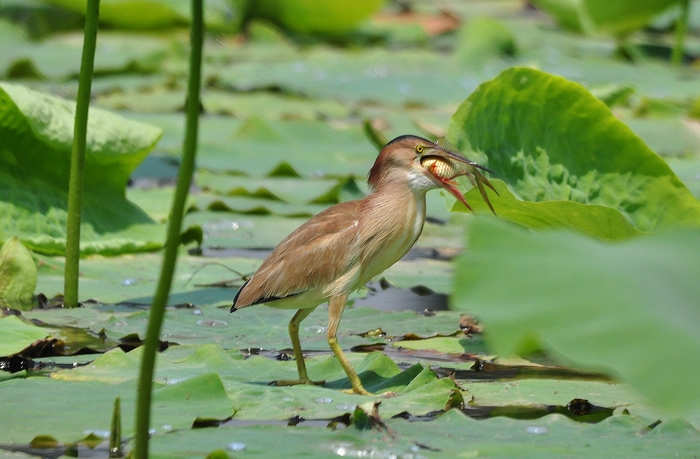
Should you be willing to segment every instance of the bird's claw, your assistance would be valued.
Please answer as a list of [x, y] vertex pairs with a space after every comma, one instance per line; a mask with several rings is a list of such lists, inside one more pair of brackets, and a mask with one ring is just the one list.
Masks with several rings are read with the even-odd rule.
[[353, 388], [341, 391], [344, 393], [352, 395], [363, 395], [370, 396], [374, 395], [366, 390], [362, 387], [357, 388]]
[[274, 386], [285, 386], [306, 385], [323, 385], [327, 382], [325, 380], [317, 381], [313, 381], [309, 379], [298, 379], [296, 380], [280, 380], [272, 381], [267, 385]]

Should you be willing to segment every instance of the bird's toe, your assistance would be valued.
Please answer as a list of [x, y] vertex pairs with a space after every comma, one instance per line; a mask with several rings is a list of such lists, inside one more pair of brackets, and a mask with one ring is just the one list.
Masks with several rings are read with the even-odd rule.
[[306, 385], [324, 385], [326, 381], [325, 380], [317, 381], [313, 381], [307, 378], [308, 379], [286, 380], [280, 380], [272, 381], [267, 385], [274, 386], [285, 386]]

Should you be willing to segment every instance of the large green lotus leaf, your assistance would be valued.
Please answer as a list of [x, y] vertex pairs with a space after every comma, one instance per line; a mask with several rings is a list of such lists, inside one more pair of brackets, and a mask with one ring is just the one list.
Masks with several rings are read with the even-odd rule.
[[[667, 65], [659, 62], [650, 61], [639, 65], [627, 62], [610, 60], [610, 58], [594, 56], [584, 59], [556, 50], [549, 51], [557, 55], [556, 64], [547, 63], [547, 49], [538, 49], [524, 55], [521, 61], [524, 66], [535, 60], [539, 62], [543, 70], [589, 86], [612, 83], [625, 84], [633, 87], [640, 96], [677, 101], [681, 101], [697, 95], [698, 76], [693, 75], [686, 77]], [[641, 65], [644, 71], [639, 72]]]
[[[614, 408], [616, 413], [627, 411], [647, 424], [660, 420], [665, 421], [671, 419], [668, 412], [648, 403], [648, 399], [638, 391], [626, 383], [597, 380], [586, 380], [573, 377], [561, 378], [532, 377], [520, 373], [511, 377], [507, 377], [499, 381], [471, 379], [466, 382], [457, 377], [457, 383], [466, 390], [476, 406], [493, 406], [554, 405], [565, 406], [573, 399], [585, 399], [595, 406]], [[697, 428], [700, 428], [700, 412], [690, 413], [685, 419]], [[456, 365], [448, 363], [442, 365], [459, 369], [468, 369], [471, 363]]]
[[260, 426], [227, 426], [216, 429], [200, 429], [155, 436], [151, 440], [149, 454], [155, 458], [201, 458], [213, 451], [227, 452], [245, 447], [238, 455], [254, 458], [283, 457], [288, 458], [319, 459], [337, 456], [350, 457], [438, 458], [443, 457], [540, 458], [550, 459], [588, 457], [625, 458], [631, 457], [649, 459], [668, 456], [691, 457], [695, 453], [700, 434], [681, 419], [669, 420], [650, 430], [644, 422], [632, 416], [614, 416], [594, 425], [574, 422], [560, 415], [554, 415], [538, 420], [517, 420], [500, 417], [486, 420], [471, 419], [455, 410], [449, 411], [431, 423], [387, 419], [381, 404], [379, 412], [394, 436], [379, 430], [361, 430], [353, 427], [335, 430], [298, 427]]
[[[49, 39], [38, 42], [28, 41], [22, 29], [0, 20], [0, 32], [9, 38], [0, 43], [0, 54], [4, 57], [0, 62], [0, 74], [5, 78], [46, 78], [54, 80], [64, 80], [79, 75], [83, 33], [71, 33], [53, 36]], [[100, 31], [97, 50], [95, 57], [94, 67], [95, 73], [120, 73], [130, 71], [151, 72], [157, 69], [169, 49], [168, 40], [152, 35], [139, 36]]]
[[[154, 378], [155, 383], [161, 385], [171, 385], [207, 373], [218, 373], [224, 377], [226, 372], [235, 373], [235, 360], [243, 360], [242, 355], [226, 352], [214, 344], [206, 344], [199, 346], [176, 346], [177, 352], [158, 353], [156, 371]], [[113, 384], [121, 383], [138, 379], [143, 350], [143, 346], [128, 353], [116, 348], [101, 355], [88, 365], [83, 366], [72, 369], [59, 370], [51, 373], [50, 377], [57, 380], [70, 381], [95, 381]]]
[[[565, 406], [574, 399], [584, 399], [597, 406], [615, 409], [617, 414], [625, 410], [649, 425], [657, 420], [669, 420], [668, 413], [648, 404], [648, 400], [628, 384], [597, 380], [584, 380], [573, 378], [561, 378], [525, 377], [517, 375], [512, 378], [506, 378], [500, 381], [486, 380], [472, 380], [465, 382], [458, 378], [458, 382], [473, 399], [473, 406], [489, 406], [500, 407], [532, 405], [546, 406], [551, 405]], [[687, 420], [696, 426], [700, 426], [700, 412]]]
[[693, 194], [696, 198], [700, 199], [700, 157], [687, 159], [673, 158], [668, 158], [667, 163]]
[[199, 187], [209, 191], [225, 195], [259, 197], [296, 204], [323, 203], [339, 203], [339, 192], [343, 185], [336, 180], [320, 179], [315, 180], [280, 177], [273, 177], [264, 179], [227, 175], [208, 172], [198, 172], [195, 177], [195, 184]]
[[[328, 204], [309, 204], [295, 205], [268, 199], [239, 196], [218, 196], [207, 192], [193, 194], [198, 207], [205, 210], [188, 214], [186, 218], [186, 225], [202, 225], [205, 238], [204, 245], [210, 247], [215, 246], [221, 248], [272, 248], [309, 218], [327, 208]], [[421, 236], [415, 246], [432, 249], [439, 248], [462, 248], [464, 228], [462, 222], [464, 215], [449, 214], [445, 205], [445, 198], [437, 192], [430, 192], [427, 196], [427, 216], [447, 222], [426, 223]], [[144, 202], [145, 208], [153, 218], [163, 213], [156, 210], [157, 203], [153, 202], [154, 207]], [[142, 205], [141, 197], [145, 197], [146, 193], [134, 193], [137, 204]], [[343, 201], [345, 190], [341, 188], [338, 192], [338, 198]], [[150, 192], [154, 197], [163, 192]]]
[[[316, 100], [269, 93], [234, 93], [215, 90], [203, 90], [200, 97], [205, 111], [209, 113], [232, 116], [243, 119], [255, 116], [276, 120], [292, 119], [299, 120], [313, 120], [331, 118], [343, 118], [350, 115], [349, 108], [337, 102], [329, 100]], [[148, 113], [167, 113], [181, 111], [186, 97], [184, 90], [176, 91], [156, 87], [146, 91], [139, 87], [129, 91], [107, 92], [96, 99], [96, 104], [110, 109], [121, 110], [130, 110]]]
[[[578, 84], [533, 69], [514, 68], [505, 71], [497, 78], [484, 84], [462, 104], [450, 123], [449, 136], [464, 151], [473, 150], [487, 154], [489, 167], [508, 184], [515, 197], [526, 201], [545, 202], [571, 201], [567, 214], [575, 214], [581, 204], [601, 205], [616, 209], [639, 231], [650, 232], [681, 226], [700, 226], [700, 202], [692, 195], [661, 158], [655, 154], [599, 101]], [[608, 217], [603, 217], [588, 225], [609, 226]], [[491, 197], [497, 208], [500, 199]]]
[[[162, 262], [162, 254], [139, 254], [115, 258], [107, 258], [97, 257], [81, 260], [80, 292], [82, 301], [93, 299], [106, 303], [130, 302], [134, 303], [151, 304], [155, 292]], [[169, 305], [189, 302], [200, 305], [218, 303], [232, 299], [236, 289], [212, 286], [208, 287], [197, 286], [232, 280], [240, 280], [240, 276], [236, 271], [244, 275], [251, 275], [259, 264], [260, 260], [237, 258], [227, 258], [211, 259], [181, 254], [178, 261], [169, 298]], [[63, 291], [64, 258], [42, 258], [38, 272], [38, 282], [36, 291], [51, 297]]]
[[[494, 352], [510, 355], [533, 347], [533, 342], [553, 351], [559, 358], [582, 366], [606, 371], [621, 378], [640, 391], [656, 404], [674, 412], [700, 412], [700, 400], [697, 396], [700, 370], [691, 363], [700, 350], [697, 329], [700, 323], [700, 311], [697, 306], [700, 266], [695, 255], [700, 249], [700, 233], [696, 230], [686, 230], [640, 237], [624, 243], [611, 244], [596, 241], [568, 232], [538, 234], [521, 230], [508, 224], [489, 219], [476, 219], [470, 233], [470, 250], [459, 258], [455, 280], [454, 306], [478, 314], [488, 331], [486, 336]], [[643, 362], [663, 362], [664, 372]]]
[[[2, 382], [4, 412], [8, 414], [0, 419], [0, 443], [29, 443], [36, 435], [48, 435], [61, 442], [74, 442], [88, 436], [91, 431], [99, 437], [108, 439], [114, 399], [119, 396], [121, 401], [122, 435], [126, 437], [133, 435], [134, 429], [136, 384], [132, 381], [119, 384], [111, 384], [93, 381], [77, 382], [60, 381], [47, 378], [12, 379]], [[160, 431], [175, 429], [189, 429], [197, 418], [224, 420], [234, 414], [234, 401], [228, 398], [219, 377], [212, 373], [206, 373], [169, 386], [154, 389], [151, 426]]]
[[[0, 240], [16, 235], [34, 252], [57, 254], [63, 253], [65, 244], [66, 205], [75, 103], [38, 93], [20, 86], [0, 82], [0, 128], [5, 146], [0, 159], [0, 205], [3, 217], [0, 224]], [[119, 253], [129, 251], [152, 250], [162, 244], [162, 227], [153, 224], [146, 214], [124, 198], [125, 185], [131, 173], [153, 147], [160, 137], [161, 131], [157, 128], [122, 118], [98, 109], [91, 109], [89, 115], [81, 235], [81, 253]]]
[[481, 17], [471, 20], [461, 29], [457, 43], [455, 54], [456, 59], [466, 68], [482, 68], [490, 60], [495, 57], [515, 54], [516, 46], [513, 37], [507, 27], [495, 20]]
[[236, 127], [227, 122], [226, 133], [218, 133], [221, 137], [206, 145], [202, 145], [198, 162], [200, 168], [220, 172], [232, 171], [254, 176], [269, 175], [293, 175], [306, 177], [343, 176], [351, 175], [364, 176], [378, 154], [359, 126], [353, 127], [334, 128], [323, 122], [312, 122], [298, 121], [276, 122], [254, 117]]
[[[167, 309], [161, 339], [182, 344], [196, 344], [215, 343], [224, 348], [240, 348], [289, 349], [291, 345], [287, 326], [295, 311], [275, 309], [264, 306], [245, 308], [232, 314], [228, 312], [236, 289], [198, 289], [202, 292], [175, 293], [170, 297], [182, 301], [195, 301], [209, 292], [209, 297], [215, 297], [223, 307], [204, 305]], [[358, 307], [345, 310], [338, 335], [341, 345], [347, 349], [357, 345], [386, 342], [385, 337], [359, 336], [380, 328], [391, 338], [411, 333], [425, 338], [434, 334], [449, 335], [459, 331], [459, 312], [438, 312], [434, 317], [427, 317], [412, 311], [392, 312]], [[70, 334], [61, 331], [62, 327], [75, 327], [85, 329], [94, 334], [104, 331], [107, 338], [117, 341], [130, 335], [137, 334], [144, 339], [148, 320], [148, 311], [133, 308], [126, 305], [87, 304], [81, 309], [59, 309], [26, 311], [22, 314], [29, 319], [38, 319], [55, 328], [54, 335], [64, 339], [72, 346]], [[301, 324], [300, 337], [304, 350], [329, 351], [326, 334], [328, 322], [327, 306], [320, 306]], [[221, 266], [211, 266], [221, 272]]]
[[[273, 200], [232, 196], [218, 196], [208, 193], [194, 194], [198, 207], [208, 209], [189, 213], [185, 219], [185, 226], [200, 225], [204, 232], [204, 246], [222, 248], [273, 248], [294, 230], [300, 226], [311, 216], [325, 209], [327, 205], [313, 204], [293, 205]], [[447, 222], [426, 223], [421, 236], [416, 243], [416, 247], [431, 249], [440, 248], [462, 248], [464, 229], [462, 222], [467, 216], [459, 214], [446, 215], [445, 199], [437, 192], [430, 192], [427, 196], [427, 215]], [[344, 201], [344, 190], [340, 189], [339, 198]], [[151, 214], [156, 215], [152, 209]]]
[[[579, 36], [554, 29], [543, 25], [541, 21], [503, 20], [519, 45], [519, 55], [511, 61], [494, 61], [490, 64], [488, 77], [513, 65], [531, 66], [582, 84], [594, 91], [602, 85], [624, 85], [632, 87], [637, 95], [659, 100], [668, 100], [682, 103], [697, 96], [697, 89], [700, 76], [694, 73], [681, 72], [666, 63], [655, 60], [636, 62], [613, 59], [616, 48], [615, 43], [608, 39], [591, 38], [583, 39]], [[475, 83], [483, 81], [483, 77]]]
[[[190, 346], [188, 350], [178, 349], [174, 358], [170, 358], [167, 351], [158, 358], [155, 383], [177, 386], [180, 382], [214, 372], [220, 377], [229, 395], [236, 404], [236, 417], [240, 419], [286, 419], [294, 415], [303, 413], [304, 417], [320, 418], [337, 416], [344, 411], [353, 411], [348, 406], [367, 399], [361, 396], [345, 394], [338, 390], [351, 388], [346, 375], [334, 356], [307, 358], [308, 372], [315, 379], [327, 381], [323, 387], [276, 388], [267, 386], [270, 381], [282, 379], [293, 379], [298, 376], [295, 362], [276, 361], [265, 357], [234, 358], [216, 346], [210, 344], [202, 346]], [[391, 415], [407, 410], [421, 414], [445, 407], [456, 385], [449, 379], [440, 381], [434, 372], [417, 364], [403, 371], [389, 358], [378, 351], [365, 356], [351, 355], [350, 360], [368, 390], [375, 393], [394, 392], [400, 395], [397, 400], [389, 399], [382, 404], [384, 411]], [[101, 356], [87, 366], [52, 373], [51, 378], [68, 381], [95, 381], [111, 383], [121, 383], [137, 379], [142, 351], [136, 350], [126, 355], [119, 349], [115, 349]], [[284, 403], [286, 397], [293, 398], [294, 404], [289, 400]], [[338, 406], [346, 406], [340, 412]]]
[[337, 0], [333, 2], [328, 2], [324, 0], [260, 0], [244, 2], [239, 0], [238, 3], [247, 5], [247, 14], [251, 17], [267, 19], [277, 23], [295, 32], [306, 34], [324, 34], [335, 35], [349, 32], [361, 21], [377, 10], [384, 4], [385, 0]]
[[691, 124], [685, 121], [679, 116], [666, 116], [668, 117], [632, 118], [628, 118], [624, 119], [625, 124], [648, 145], [651, 150], [665, 158], [677, 156], [682, 157], [688, 154], [700, 154], [700, 134], [695, 132]]
[[[287, 388], [266, 387], [269, 381], [281, 375], [287, 378], [298, 378], [295, 362], [286, 362], [281, 365], [267, 359], [255, 358], [240, 362], [255, 372], [254, 377], [259, 382], [252, 387], [250, 383], [244, 384], [232, 384], [228, 386], [230, 396], [239, 403], [240, 410], [237, 414], [238, 419], [287, 419], [294, 416], [302, 416], [306, 418], [332, 418], [353, 410], [355, 405], [372, 399], [362, 396], [347, 394], [342, 391], [350, 388], [346, 375], [334, 357], [314, 358], [308, 366], [309, 375], [314, 379], [327, 380], [325, 387], [312, 387], [308, 386]], [[445, 408], [456, 390], [455, 383], [449, 379], [438, 379], [434, 372], [418, 364], [402, 371], [387, 357], [379, 353], [371, 353], [363, 359], [351, 358], [350, 362], [357, 371], [367, 390], [376, 394], [381, 394], [391, 391], [397, 393], [395, 397], [382, 399], [382, 406], [387, 416], [392, 416], [407, 410], [422, 414]], [[282, 366], [287, 371], [280, 371]]]
[[[160, 186], [153, 188], [142, 188], [128, 187], [126, 190], [126, 198], [132, 202], [145, 212], [151, 218], [156, 222], [167, 223], [172, 207], [172, 203], [175, 191], [175, 186]], [[196, 200], [190, 192], [185, 205], [185, 213], [196, 209]]]
[[[311, 216], [325, 209], [328, 205], [314, 204], [294, 205], [267, 199], [232, 196], [218, 196], [207, 193], [198, 193], [193, 196], [200, 209], [207, 209], [197, 212], [190, 212], [185, 218], [185, 226], [200, 225], [204, 232], [204, 246], [222, 248], [273, 248], [293, 231], [304, 223]], [[430, 249], [441, 248], [462, 248], [464, 228], [462, 220], [468, 216], [454, 213], [446, 223], [426, 223], [421, 236], [415, 246]], [[441, 220], [445, 214], [445, 200], [438, 192], [428, 193], [428, 204], [427, 215]], [[152, 207], [143, 203], [153, 218], [164, 213], [158, 211], [156, 202]], [[140, 204], [145, 194], [135, 192], [136, 202]], [[343, 189], [338, 196], [343, 200]], [[152, 192], [154, 197], [162, 192]]]
[[[99, 19], [101, 24], [114, 28], [142, 30], [148, 30], [175, 27], [187, 27], [191, 21], [191, 8], [188, 3], [175, 0], [102, 0], [100, 4]], [[204, 0], [204, 19], [207, 28], [219, 31], [236, 31], [240, 22], [241, 16], [234, 4], [223, 0]], [[47, 3], [65, 8], [69, 10], [84, 14], [85, 10], [85, 2], [78, 0], [42, 0]]]
[[394, 347], [403, 349], [422, 350], [430, 350], [448, 354], [464, 354], [471, 351], [468, 350], [473, 347], [473, 343], [469, 339], [462, 336], [456, 336], [454, 337], [438, 337], [422, 340], [397, 341], [391, 344]]
[[[498, 216], [533, 229], [564, 228], [571, 228], [596, 237], [613, 240], [628, 238], [642, 233], [633, 227], [625, 217], [615, 209], [601, 205], [584, 204], [572, 201], [553, 201], [535, 202], [518, 200], [503, 181], [499, 180], [490, 181], [498, 191], [499, 196], [491, 196], [491, 201]], [[467, 200], [475, 211], [481, 213], [490, 213], [491, 211], [481, 197], [477, 189], [473, 189], [464, 195]], [[463, 208], [455, 204], [455, 209], [464, 212]]]
[[418, 286], [424, 286], [437, 293], [448, 294], [452, 292], [453, 276], [453, 266], [451, 262], [433, 259], [415, 259], [413, 260], [401, 260], [385, 271], [380, 277], [384, 278], [393, 286], [399, 288], [410, 288]]
[[[200, 170], [207, 170], [219, 173], [233, 173], [255, 177], [276, 176], [311, 177], [315, 178], [352, 176], [365, 178], [377, 155], [377, 151], [364, 134], [359, 124], [333, 127], [327, 123], [318, 121], [275, 121], [254, 117], [243, 122], [229, 117], [207, 116], [200, 119], [200, 137], [197, 163]], [[181, 115], [129, 114], [133, 119], [137, 119], [159, 127], [164, 130], [163, 140], [159, 144], [156, 151], [178, 155], [181, 149], [183, 124]]]
[[[156, 254], [135, 254], [127, 257], [111, 258], [88, 258], [81, 261], [80, 299], [84, 301], [91, 299], [106, 303], [128, 303], [151, 304], [156, 287], [163, 256]], [[238, 286], [242, 285], [241, 275], [251, 275], [259, 265], [267, 252], [262, 252], [256, 259], [235, 257], [205, 258], [180, 254], [169, 299], [169, 305], [192, 303], [199, 306], [225, 304], [231, 301]], [[445, 294], [451, 292], [452, 268], [450, 262], [421, 258], [401, 261], [379, 276], [385, 278], [393, 285], [400, 288], [423, 286], [436, 292]], [[52, 297], [62, 292], [64, 285], [64, 259], [40, 257], [36, 292]], [[261, 312], [269, 309], [263, 307], [254, 309]], [[287, 320], [286, 313], [281, 314]], [[221, 285], [228, 282], [230, 286]], [[135, 311], [127, 309], [131, 314]]]
[[285, 217], [296, 217], [307, 218], [317, 214], [326, 209], [329, 205], [317, 204], [302, 204], [296, 205], [285, 202], [262, 198], [245, 196], [226, 196], [203, 192], [199, 192], [195, 197], [198, 208], [216, 211], [224, 211], [242, 214], [248, 214], [263, 215], [272, 214]]
[[236, 62], [227, 66], [209, 70], [211, 77], [223, 85], [239, 90], [247, 90], [280, 87], [285, 91], [320, 99], [331, 99], [348, 103], [373, 102], [396, 106], [418, 104], [428, 106], [439, 106], [457, 103], [478, 85], [479, 79], [473, 74], [465, 75], [458, 65], [439, 53], [413, 49], [405, 50], [367, 49], [363, 52], [317, 48], [297, 55], [297, 59], [268, 62]]
[[9, 316], [0, 319], [0, 356], [8, 356], [19, 352], [37, 340], [43, 339], [49, 334], [46, 329], [31, 325], [24, 322], [16, 316]]
[[216, 211], [202, 211], [190, 213], [184, 219], [185, 226], [201, 225], [204, 233], [204, 245], [208, 247], [241, 248], [273, 248], [295, 229], [303, 224], [309, 218], [300, 218], [284, 217], [276, 215], [258, 215]]
[[535, 0], [533, 4], [553, 16], [560, 25], [571, 30], [582, 32], [600, 32], [615, 35], [624, 35], [641, 28], [649, 23], [657, 16], [670, 7], [678, 4], [679, 0], [619, 0], [612, 2], [601, 0]]
[[[65, 234], [67, 210], [67, 192], [56, 187], [56, 183], [47, 181], [39, 177], [27, 176], [25, 180], [0, 172], [0, 207], [2, 215], [0, 219], [0, 239], [16, 236], [20, 238], [25, 246], [34, 252], [53, 255], [63, 255], [65, 251]], [[80, 250], [82, 255], [95, 254], [113, 255], [134, 252], [153, 251], [162, 247], [165, 236], [165, 225], [155, 223], [140, 209], [120, 195], [109, 194], [106, 188], [103, 193], [93, 194], [86, 190], [83, 199], [83, 206]], [[30, 168], [32, 174], [41, 172]]]
[[473, 420], [453, 410], [437, 419], [434, 427], [428, 428], [420, 423], [411, 423], [399, 426], [392, 422], [389, 426], [398, 428], [402, 435], [411, 438], [415, 442], [442, 449], [440, 456], [465, 457], [522, 458], [600, 457], [613, 458], [647, 458], [662, 457], [667, 454], [692, 455], [700, 433], [682, 419], [676, 419], [665, 422], [655, 429], [647, 432], [647, 424], [632, 416], [621, 415], [611, 417], [597, 424], [577, 423], [557, 414], [536, 420], [516, 420], [503, 417], [485, 420]]

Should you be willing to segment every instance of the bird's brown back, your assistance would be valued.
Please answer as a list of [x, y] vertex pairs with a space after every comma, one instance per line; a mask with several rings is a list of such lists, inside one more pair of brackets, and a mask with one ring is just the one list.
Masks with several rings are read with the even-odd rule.
[[247, 306], [267, 302], [271, 299], [281, 299], [313, 289], [325, 286], [343, 274], [353, 263], [353, 247], [358, 241], [359, 218], [362, 201], [352, 201], [335, 205], [316, 215], [293, 232], [278, 245], [239, 292], [234, 300], [234, 308], [238, 309]]

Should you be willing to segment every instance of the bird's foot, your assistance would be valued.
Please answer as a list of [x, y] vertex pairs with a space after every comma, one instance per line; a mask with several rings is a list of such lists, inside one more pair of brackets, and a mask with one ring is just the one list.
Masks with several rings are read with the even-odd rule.
[[374, 394], [367, 391], [363, 386], [359, 385], [359, 386], [348, 389], [341, 392], [343, 392], [347, 394], [351, 394], [364, 395], [370, 396]]
[[304, 385], [302, 384], [309, 385], [324, 385], [326, 381], [325, 380], [317, 381], [313, 381], [307, 378], [301, 379], [294, 380], [282, 380], [272, 381], [267, 385], [274, 386], [287, 386]]

